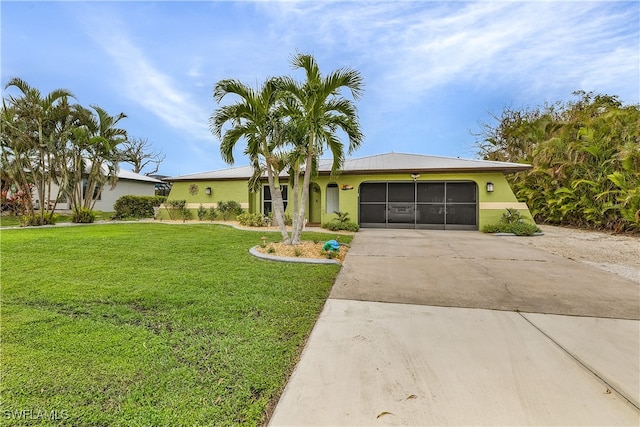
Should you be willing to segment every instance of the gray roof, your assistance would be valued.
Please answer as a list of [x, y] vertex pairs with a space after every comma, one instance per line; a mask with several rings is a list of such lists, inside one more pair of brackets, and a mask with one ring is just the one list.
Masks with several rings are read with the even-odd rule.
[[160, 183], [163, 181], [148, 176], [136, 173], [122, 169], [119, 169], [117, 175], [119, 179], [124, 179], [131, 180], [148, 182], [153, 183]]
[[[516, 172], [530, 169], [531, 165], [516, 163], [466, 159], [425, 155], [400, 153], [388, 153], [357, 158], [345, 159], [341, 174], [365, 174], [407, 172], [486, 172], [492, 171], [507, 172]], [[210, 180], [222, 180], [245, 179], [251, 177], [253, 170], [251, 166], [242, 166], [225, 169], [184, 175], [167, 178], [167, 181]], [[330, 174], [332, 159], [321, 159], [319, 163], [319, 174]]]

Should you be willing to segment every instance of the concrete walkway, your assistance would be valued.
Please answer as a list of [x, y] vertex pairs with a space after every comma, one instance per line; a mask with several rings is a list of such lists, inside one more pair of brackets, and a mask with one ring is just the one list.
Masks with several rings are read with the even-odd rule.
[[271, 418], [270, 425], [331, 425], [640, 425], [640, 285], [579, 263], [481, 233], [398, 230], [363, 230], [356, 235], [343, 267], [300, 360]]

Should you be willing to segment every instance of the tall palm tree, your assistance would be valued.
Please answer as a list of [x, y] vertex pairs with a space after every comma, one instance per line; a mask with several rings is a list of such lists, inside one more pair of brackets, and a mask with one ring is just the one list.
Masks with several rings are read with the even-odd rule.
[[327, 148], [331, 153], [333, 160], [331, 173], [335, 175], [341, 170], [345, 155], [344, 145], [339, 138], [337, 132], [342, 131], [347, 135], [348, 143], [347, 154], [351, 153], [359, 147], [363, 139], [355, 105], [352, 101], [341, 96], [341, 89], [349, 90], [354, 100], [358, 100], [363, 90], [363, 79], [359, 72], [350, 68], [342, 68], [323, 76], [314, 57], [307, 54], [296, 54], [292, 59], [291, 63], [294, 69], [305, 70], [306, 79], [302, 84], [289, 77], [279, 78], [279, 86], [286, 93], [285, 106], [286, 113], [292, 121], [305, 128], [305, 137], [300, 141], [296, 151], [303, 153], [305, 160], [300, 211], [294, 214], [295, 223], [292, 234], [292, 244], [299, 244], [309, 196], [309, 186], [314, 169], [313, 165]]
[[[248, 156], [256, 174], [265, 169], [272, 198], [274, 218], [279, 227], [284, 242], [289, 243], [290, 239], [285, 226], [284, 209], [284, 204], [279, 182], [279, 177], [282, 169], [278, 154], [278, 148], [281, 144], [281, 134], [283, 123], [278, 107], [280, 94], [275, 79], [268, 79], [257, 91], [250, 87], [234, 79], [225, 79], [218, 82], [214, 89], [214, 99], [219, 103], [228, 95], [236, 95], [239, 99], [234, 103], [222, 106], [216, 110], [210, 118], [210, 128], [213, 134], [221, 141], [220, 150], [223, 160], [229, 164], [234, 164], [234, 157], [233, 152], [238, 142], [243, 138], [247, 144], [244, 153]], [[254, 175], [253, 183], [259, 182]], [[225, 125], [229, 125], [229, 129], [224, 129]]]

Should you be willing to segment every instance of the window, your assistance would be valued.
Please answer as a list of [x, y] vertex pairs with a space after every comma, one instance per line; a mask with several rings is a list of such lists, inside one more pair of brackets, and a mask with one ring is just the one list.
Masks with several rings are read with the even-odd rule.
[[[268, 215], [272, 212], [273, 208], [273, 202], [269, 186], [265, 184], [262, 188], [263, 188], [263, 199], [262, 212], [264, 215]], [[288, 202], [288, 185], [281, 185], [280, 188], [283, 200], [284, 208], [286, 210]]]
[[339, 212], [339, 189], [337, 183], [331, 183], [327, 185], [326, 198], [326, 212], [330, 213]]
[[[85, 201], [87, 197], [87, 186], [88, 184], [87, 179], [83, 179], [82, 184], [83, 185], [82, 190], [82, 196]], [[98, 192], [99, 188], [96, 186], [94, 187], [93, 196], [92, 200], [101, 200], [101, 196], [102, 192]]]

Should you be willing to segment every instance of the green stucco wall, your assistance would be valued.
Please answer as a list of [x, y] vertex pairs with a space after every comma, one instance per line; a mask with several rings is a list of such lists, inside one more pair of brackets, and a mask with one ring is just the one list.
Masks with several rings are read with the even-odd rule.
[[[500, 172], [478, 173], [427, 173], [421, 172], [417, 182], [436, 181], [474, 181], [478, 188], [478, 200], [479, 204], [478, 221], [479, 229], [488, 224], [498, 223], [506, 208], [516, 208], [528, 220], [533, 222], [533, 218], [525, 204], [518, 202], [504, 175]], [[246, 180], [226, 180], [224, 181], [211, 181], [175, 182], [167, 200], [187, 200], [187, 206], [194, 211], [202, 204], [206, 208], [217, 205], [218, 201], [236, 200], [248, 212], [261, 212], [262, 193], [249, 193]], [[413, 182], [409, 173], [394, 173], [396, 174], [342, 175], [332, 180], [327, 176], [320, 176], [314, 181], [320, 186], [321, 224], [337, 216], [332, 212], [327, 212], [327, 184], [332, 183], [338, 184], [339, 211], [348, 212], [352, 221], [358, 222], [358, 192], [361, 184], [367, 182], [383, 182], [394, 181]], [[290, 187], [287, 211], [292, 213], [293, 195]], [[494, 191], [490, 193], [486, 191], [486, 182], [494, 183]], [[193, 183], [198, 186], [194, 195], [189, 191]], [[213, 193], [209, 196], [205, 194], [205, 187], [211, 187]], [[161, 209], [160, 213], [163, 218], [169, 218], [165, 210]], [[307, 209], [307, 219], [309, 216], [309, 209]]]
[[[193, 213], [192, 218], [197, 218], [196, 212], [200, 205], [206, 208], [217, 207], [218, 201], [237, 201], [245, 210], [249, 210], [255, 199], [252, 202], [247, 185], [247, 181], [239, 180], [226, 180], [224, 181], [180, 181], [174, 182], [167, 200], [187, 200], [187, 206]], [[169, 219], [166, 209], [161, 208], [158, 214], [161, 219]], [[211, 194], [207, 196], [206, 191], [207, 186], [211, 188]]]
[[[526, 219], [533, 223], [533, 219], [526, 205], [518, 202], [504, 175], [499, 172], [494, 173], [421, 173], [418, 182], [435, 181], [474, 181], [478, 187], [479, 214], [478, 223], [480, 228], [487, 224], [497, 223], [507, 208], [517, 208]], [[326, 212], [326, 193], [327, 185], [331, 182], [337, 183], [339, 188], [339, 209], [343, 212], [349, 212], [352, 220], [357, 222], [358, 216], [358, 189], [361, 184], [367, 182], [378, 182], [397, 181], [412, 182], [412, 177], [407, 173], [397, 174], [343, 175], [334, 180], [324, 176], [319, 177], [316, 181], [320, 186], [321, 192], [323, 223], [335, 217], [335, 214]], [[494, 191], [490, 193], [486, 191], [486, 182], [494, 183]], [[354, 188], [350, 190], [342, 190], [343, 186]]]

